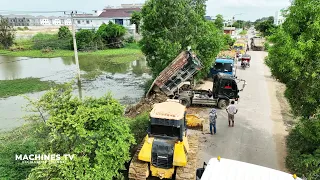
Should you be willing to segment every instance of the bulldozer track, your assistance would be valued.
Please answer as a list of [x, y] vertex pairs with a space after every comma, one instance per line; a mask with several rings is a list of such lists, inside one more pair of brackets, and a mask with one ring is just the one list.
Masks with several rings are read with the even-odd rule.
[[131, 161], [129, 168], [129, 174], [128, 176], [129, 180], [146, 180], [149, 174], [149, 170], [148, 163], [146, 162], [141, 161], [138, 159], [138, 155], [143, 145], [143, 141], [139, 146], [136, 152]]
[[188, 136], [189, 150], [188, 154], [187, 165], [183, 167], [177, 167], [176, 170], [176, 175], [175, 180], [195, 180], [196, 178], [197, 161], [198, 155], [198, 149], [199, 145], [198, 136], [194, 134]]

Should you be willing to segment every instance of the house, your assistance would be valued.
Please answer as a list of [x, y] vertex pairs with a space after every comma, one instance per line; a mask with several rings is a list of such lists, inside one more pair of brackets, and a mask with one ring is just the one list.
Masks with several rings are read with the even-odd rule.
[[48, 17], [49, 21], [49, 24], [53, 26], [58, 26], [62, 25], [61, 22], [60, 18], [55, 16], [50, 16]]
[[103, 20], [107, 22], [112, 22], [123, 26], [127, 29], [130, 34], [135, 34], [135, 25], [130, 23], [131, 15], [134, 11], [136, 11], [140, 12], [142, 8], [138, 8], [134, 7], [136, 8], [108, 8], [104, 9], [102, 13], [99, 16], [99, 18], [105, 19]]
[[44, 16], [40, 16], [42, 15], [34, 17], [39, 20], [40, 24], [40, 26], [46, 26], [51, 25], [51, 22], [48, 20], [50, 19]]
[[30, 26], [31, 20], [33, 17], [34, 16], [26, 15], [5, 15], [7, 16], [3, 16], [3, 18], [6, 18], [11, 26]]
[[131, 35], [135, 33], [135, 25], [130, 23], [131, 15], [134, 11], [141, 11], [141, 8], [135, 8], [137, 7], [131, 8], [116, 8], [108, 7], [101, 11], [94, 10], [94, 13], [90, 14], [79, 14], [75, 15], [74, 20], [75, 25], [78, 30], [81, 29], [93, 29], [97, 30], [103, 23], [107, 24], [110, 22], [124, 26], [128, 31]]
[[224, 27], [224, 34], [227, 34], [234, 35], [235, 33], [236, 28], [234, 27]]

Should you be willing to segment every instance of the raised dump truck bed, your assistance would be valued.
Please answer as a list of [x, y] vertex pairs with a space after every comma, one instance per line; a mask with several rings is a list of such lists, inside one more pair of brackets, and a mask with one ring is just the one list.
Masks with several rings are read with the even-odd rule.
[[154, 81], [146, 95], [148, 97], [151, 91], [152, 91], [158, 88], [168, 96], [173, 96], [174, 94], [181, 85], [186, 81], [190, 79], [203, 67], [201, 61], [190, 51], [184, 51], [177, 56], [159, 75]]

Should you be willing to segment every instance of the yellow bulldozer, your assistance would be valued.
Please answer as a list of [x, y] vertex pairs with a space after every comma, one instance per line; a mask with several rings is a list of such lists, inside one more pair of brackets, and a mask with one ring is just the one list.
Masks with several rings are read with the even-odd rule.
[[178, 102], [170, 101], [154, 104], [153, 108], [150, 113], [150, 123], [147, 131], [148, 133], [140, 145], [131, 162], [129, 168], [129, 180], [145, 180], [150, 176], [162, 179], [190, 180], [196, 178], [195, 175], [197, 160], [198, 140], [196, 135], [187, 135], [186, 107]]

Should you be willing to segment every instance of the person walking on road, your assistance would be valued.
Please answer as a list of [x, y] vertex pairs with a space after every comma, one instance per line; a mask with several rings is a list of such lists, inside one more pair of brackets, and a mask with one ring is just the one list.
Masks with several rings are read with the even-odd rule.
[[[213, 108], [210, 112], [209, 114], [210, 126], [210, 132], [212, 136], [213, 134], [214, 131], [214, 134], [216, 134], [216, 124], [217, 114], [216, 109]], [[213, 132], [212, 131], [213, 128]]]
[[226, 108], [227, 114], [228, 112], [228, 116], [229, 128], [230, 126], [230, 121], [232, 121], [232, 127], [234, 127], [234, 116], [238, 111], [238, 110], [235, 105], [235, 102], [233, 101], [231, 101], [231, 104]]

